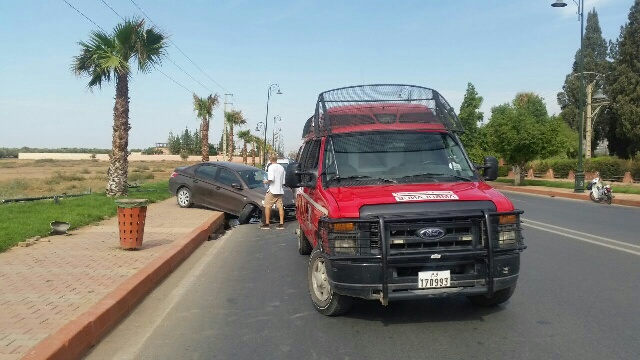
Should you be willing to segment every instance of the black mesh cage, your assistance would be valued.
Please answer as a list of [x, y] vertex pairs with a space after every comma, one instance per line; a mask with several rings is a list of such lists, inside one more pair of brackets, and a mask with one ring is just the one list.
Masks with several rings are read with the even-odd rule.
[[364, 125], [374, 127], [397, 124], [428, 124], [455, 132], [464, 132], [463, 127], [453, 109], [445, 99], [435, 90], [419, 86], [386, 84], [382, 85], [364, 85], [340, 88], [323, 92], [319, 95], [314, 116], [307, 120], [303, 132], [303, 138], [309, 135], [318, 136], [331, 133], [337, 127]]

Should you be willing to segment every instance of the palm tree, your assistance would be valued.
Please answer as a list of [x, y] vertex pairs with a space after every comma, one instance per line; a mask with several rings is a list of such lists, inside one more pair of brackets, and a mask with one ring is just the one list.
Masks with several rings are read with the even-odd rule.
[[134, 60], [140, 73], [148, 73], [156, 64], [160, 64], [166, 53], [168, 36], [154, 27], [145, 28], [144, 20], [137, 18], [131, 18], [116, 26], [111, 34], [100, 31], [92, 31], [87, 42], [82, 41], [78, 43], [82, 49], [80, 55], [74, 57], [72, 64], [72, 71], [78, 76], [85, 75], [90, 78], [87, 88], [92, 89], [96, 87], [101, 88], [103, 82], [109, 83], [115, 81], [116, 92], [113, 116], [112, 152], [108, 172], [108, 181], [106, 189], [107, 196], [116, 196], [127, 195], [128, 191], [127, 181], [128, 171], [128, 148], [129, 132], [131, 128], [129, 121], [129, 80], [132, 74], [132, 67], [129, 62]]
[[241, 130], [243, 131], [239, 131], [237, 135], [239, 139], [243, 140], [243, 152], [242, 150], [243, 162], [245, 164], [247, 164], [247, 145], [251, 140], [252, 135], [250, 131], [251, 130]]
[[201, 120], [200, 129], [201, 140], [202, 162], [209, 161], [209, 146], [208, 137], [210, 120], [213, 114], [213, 108], [217, 106], [219, 102], [219, 98], [218, 94], [210, 95], [206, 98], [201, 98], [194, 94], [193, 95], [193, 102], [194, 110], [197, 114], [197, 117]]
[[234, 125], [241, 125], [246, 124], [246, 120], [240, 110], [233, 110], [231, 111], [225, 112], [225, 120], [229, 127], [228, 135], [229, 133], [228, 140], [228, 146], [229, 156], [228, 161], [232, 161], [234, 150], [234, 135], [233, 131]]

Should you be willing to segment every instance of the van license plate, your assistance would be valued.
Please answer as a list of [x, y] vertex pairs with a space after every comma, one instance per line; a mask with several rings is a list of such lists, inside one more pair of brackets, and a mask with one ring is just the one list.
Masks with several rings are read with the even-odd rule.
[[450, 287], [450, 270], [446, 271], [427, 271], [419, 272], [418, 282], [419, 288], [435, 288]]

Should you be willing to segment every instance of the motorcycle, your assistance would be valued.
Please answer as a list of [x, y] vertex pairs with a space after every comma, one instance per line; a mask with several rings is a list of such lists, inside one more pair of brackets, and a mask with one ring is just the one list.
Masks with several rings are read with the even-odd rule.
[[604, 185], [601, 183], [599, 178], [595, 178], [587, 185], [587, 189], [590, 190], [590, 199], [596, 203], [600, 203], [604, 202], [608, 204], [612, 203], [613, 194], [610, 185]]

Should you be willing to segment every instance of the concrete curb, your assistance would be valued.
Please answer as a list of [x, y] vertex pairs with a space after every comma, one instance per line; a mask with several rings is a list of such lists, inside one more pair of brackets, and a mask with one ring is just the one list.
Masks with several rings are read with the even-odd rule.
[[[583, 193], [575, 193], [558, 191], [543, 189], [537, 189], [534, 187], [520, 187], [505, 185], [495, 184], [491, 184], [495, 189], [500, 190], [517, 192], [558, 197], [576, 199], [580, 200], [591, 201], [587, 192]], [[616, 198], [614, 193], [614, 197], [612, 203], [620, 205], [640, 207], [640, 200], [624, 199]]]
[[224, 226], [224, 214], [216, 213], [201, 225], [175, 242], [170, 249], [148, 264], [84, 313], [45, 339], [29, 350], [23, 359], [79, 359], [83, 356], [130, 313], [151, 291], [187, 258], [214, 232]]

